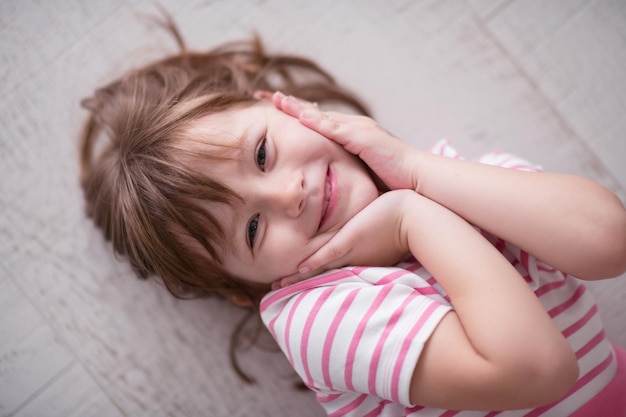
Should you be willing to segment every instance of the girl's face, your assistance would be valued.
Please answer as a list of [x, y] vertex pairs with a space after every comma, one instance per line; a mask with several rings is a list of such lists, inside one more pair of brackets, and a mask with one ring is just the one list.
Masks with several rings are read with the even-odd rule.
[[298, 120], [283, 113], [267, 102], [260, 102], [254, 105], [211, 115], [199, 120], [193, 128], [193, 133], [207, 137], [220, 138], [221, 145], [233, 146], [234, 158], [205, 164], [202, 168], [209, 176], [223, 183], [243, 198], [245, 203], [231, 206], [211, 202], [210, 208], [222, 221], [222, 226], [231, 243], [232, 249], [224, 248], [222, 254], [225, 269], [234, 275], [255, 283], [270, 283], [280, 278], [296, 273], [299, 264], [323, 245], [353, 216], [377, 197], [379, 193], [373, 180], [360, 160], [332, 141], [301, 125]]

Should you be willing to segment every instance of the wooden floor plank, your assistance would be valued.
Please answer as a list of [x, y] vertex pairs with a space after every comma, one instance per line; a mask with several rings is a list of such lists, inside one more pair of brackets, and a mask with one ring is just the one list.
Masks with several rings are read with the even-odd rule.
[[7, 415], [22, 406], [32, 395], [40, 390], [52, 379], [61, 372], [74, 360], [71, 354], [55, 340], [55, 334], [46, 324], [36, 309], [10, 279], [0, 280], [0, 415]]
[[19, 411], [14, 417], [120, 417], [124, 416], [105, 394], [88, 373], [78, 364], [74, 363], [67, 372], [60, 376], [50, 387]]
[[[559, 3], [517, 1], [490, 22], [489, 28], [536, 83], [540, 90], [590, 149], [602, 160], [622, 188], [626, 190], [626, 143], [623, 139], [626, 133], [626, 70], [626, 55], [623, 51], [626, 40], [626, 30], [623, 23], [626, 18], [626, 3], [618, 0], [578, 1]], [[552, 13], [553, 9], [560, 10], [561, 14]]]
[[482, 19], [489, 20], [493, 15], [497, 14], [501, 9], [506, 8], [507, 5], [514, 0], [467, 0], [470, 5], [476, 14], [480, 16]]
[[[11, 294], [26, 294], [32, 305], [14, 306], [5, 296], [0, 306], [11, 310], [0, 321], [3, 372], [0, 376], [0, 395], [9, 376], [29, 380], [36, 376], [42, 382], [15, 384], [19, 400], [0, 410], [0, 415], [22, 405], [19, 417], [32, 415], [50, 403], [60, 415], [82, 399], [90, 406], [79, 412], [132, 416], [289, 416], [312, 417], [324, 415], [311, 394], [292, 390], [294, 376], [282, 355], [255, 349], [240, 353], [244, 368], [259, 380], [256, 386], [245, 385], [235, 376], [228, 362], [227, 341], [242, 312], [220, 300], [177, 301], [156, 284], [137, 280], [123, 260], [118, 259], [84, 215], [78, 176], [76, 140], [85, 113], [78, 105], [97, 85], [146, 60], [175, 50], [172, 40], [136, 14], [155, 11], [153, 1], [116, 1], [107, 6], [75, 1], [66, 6], [57, 1], [25, 3], [11, 12], [17, 23], [0, 33], [0, 58], [14, 65], [2, 69], [4, 101], [0, 102], [0, 166], [2, 177], [0, 229], [3, 269], [10, 281], [0, 279], [0, 285], [14, 286]], [[172, 12], [192, 48], [207, 48], [221, 41], [249, 36], [256, 28], [271, 49], [313, 56], [341, 81], [356, 90], [368, 101], [381, 124], [405, 140], [424, 148], [445, 136], [468, 158], [495, 148], [515, 152], [549, 169], [587, 175], [619, 192], [623, 191], [610, 161], [590, 147], [588, 130], [576, 124], [564, 98], [556, 101], [548, 92], [550, 84], [524, 61], [500, 27], [518, 2], [491, 0], [431, 0], [418, 2], [395, 0], [384, 6], [374, 0], [355, 4], [330, 0], [282, 2], [278, 0], [218, 2], [167, 0], [162, 3]], [[570, 53], [576, 52], [574, 42], [558, 41], [557, 33], [573, 31], [580, 19], [598, 20], [605, 12], [584, 17], [585, 3], [568, 4], [549, 12], [553, 15], [535, 26], [533, 42], [560, 45]], [[610, 332], [626, 345], [626, 331], [619, 296], [625, 295], [624, 285], [612, 282], [595, 289], [617, 314], [607, 316]], [[21, 341], [42, 343], [42, 349], [60, 349], [38, 368], [29, 367], [26, 359], [6, 360], [16, 351], [39, 355], [19, 348]], [[599, 119], [590, 113], [583, 118], [590, 127], [607, 118], [612, 129], [621, 129], [617, 112], [602, 109]], [[598, 91], [592, 77], [583, 77], [578, 94], [594, 95]], [[26, 318], [32, 341], [17, 331], [19, 313]], [[56, 404], [54, 397], [66, 390], [77, 390], [75, 397]], [[72, 368], [58, 368], [54, 355], [66, 366], [76, 360]], [[585, 45], [596, 45], [603, 36], [601, 32]], [[522, 46], [529, 42], [520, 34], [512, 34]], [[618, 135], [603, 134], [607, 141], [618, 141]], [[20, 56], [18, 46], [34, 48]], [[600, 73], [600, 67], [582, 67]], [[71, 350], [62, 354], [61, 345]]]

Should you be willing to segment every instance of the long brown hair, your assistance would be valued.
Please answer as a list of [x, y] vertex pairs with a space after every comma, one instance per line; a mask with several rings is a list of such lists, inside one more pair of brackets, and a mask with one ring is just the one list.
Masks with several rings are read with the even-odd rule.
[[158, 276], [174, 296], [181, 297], [217, 294], [227, 297], [235, 296], [257, 306], [268, 287], [249, 283], [228, 274], [221, 265], [218, 249], [228, 242], [215, 214], [207, 210], [202, 203], [208, 201], [231, 204], [241, 198], [220, 183], [193, 169], [179, 144], [191, 122], [203, 116], [255, 101], [253, 94], [256, 90], [281, 91], [323, 104], [333, 102], [346, 105], [365, 115], [368, 111], [357, 98], [336, 84], [332, 77], [312, 61], [302, 57], [266, 53], [258, 36], [248, 41], [231, 42], [205, 52], [193, 52], [187, 49], [180, 33], [171, 19], [167, 17], [160, 23], [173, 35], [180, 49], [178, 53], [131, 71], [96, 91], [93, 97], [83, 100], [82, 105], [90, 111], [81, 138], [81, 182], [86, 199], [87, 213], [112, 243], [114, 250], [128, 259], [140, 277]]

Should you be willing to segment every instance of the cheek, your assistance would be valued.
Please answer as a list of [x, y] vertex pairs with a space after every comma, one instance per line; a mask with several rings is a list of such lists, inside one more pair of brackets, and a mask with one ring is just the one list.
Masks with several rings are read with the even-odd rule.
[[291, 237], [286, 234], [282, 234], [278, 239], [274, 240], [272, 244], [267, 246], [263, 260], [264, 268], [274, 280], [297, 272], [298, 265], [307, 257], [307, 243], [301, 239]]

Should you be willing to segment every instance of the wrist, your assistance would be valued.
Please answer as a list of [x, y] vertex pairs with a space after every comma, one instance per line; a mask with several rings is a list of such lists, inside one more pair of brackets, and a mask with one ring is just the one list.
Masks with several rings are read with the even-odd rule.
[[430, 159], [433, 155], [426, 151], [421, 149], [413, 148], [410, 154], [410, 164], [409, 175], [411, 187], [410, 188], [420, 195], [425, 195], [424, 190], [426, 186], [428, 169], [426, 167], [431, 163]]

